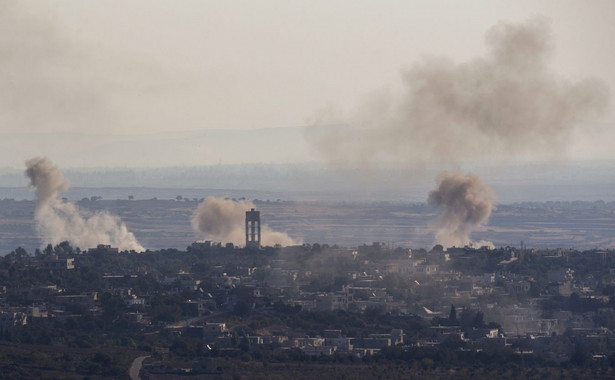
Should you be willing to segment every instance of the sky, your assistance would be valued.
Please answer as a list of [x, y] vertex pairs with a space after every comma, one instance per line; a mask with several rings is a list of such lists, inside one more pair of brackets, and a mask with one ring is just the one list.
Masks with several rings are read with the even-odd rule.
[[[267, 128], [273, 136], [277, 128], [311, 125], [325, 109], [351, 110], [378, 91], [399, 88], [403, 71], [427, 57], [446, 57], [454, 62], [469, 62], [486, 54], [485, 33], [496, 24], [541, 17], [549, 24], [553, 45], [548, 67], [561, 79], [575, 82], [589, 77], [601, 82], [612, 92], [615, 87], [615, 50], [609, 46], [615, 33], [615, 2], [610, 0], [578, 1], [360, 1], [160, 1], [92, 1], [88, 0], [0, 1], [0, 167], [23, 168], [24, 161], [33, 156], [48, 156], [63, 167], [208, 165], [259, 161], [242, 145], [234, 151], [232, 137], [226, 143], [216, 140], [217, 150], [208, 148], [207, 138], [199, 140], [189, 153], [178, 144], [163, 150], [165, 138], [210, 130], [251, 130]], [[615, 158], [611, 145], [615, 138], [615, 113], [612, 102], [602, 114], [581, 121], [585, 126], [571, 148], [573, 159]], [[266, 162], [321, 161], [319, 151], [307, 149], [305, 141], [271, 141], [285, 146], [284, 154], [267, 156]], [[162, 143], [144, 154], [139, 143]], [[126, 154], [134, 146], [135, 155]]]

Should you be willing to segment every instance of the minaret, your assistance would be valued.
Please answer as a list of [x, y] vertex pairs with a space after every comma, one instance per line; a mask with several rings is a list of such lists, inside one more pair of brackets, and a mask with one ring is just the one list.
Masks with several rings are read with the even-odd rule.
[[246, 248], [260, 248], [261, 236], [260, 211], [255, 211], [253, 207], [250, 211], [246, 211], [245, 227], [246, 235]]

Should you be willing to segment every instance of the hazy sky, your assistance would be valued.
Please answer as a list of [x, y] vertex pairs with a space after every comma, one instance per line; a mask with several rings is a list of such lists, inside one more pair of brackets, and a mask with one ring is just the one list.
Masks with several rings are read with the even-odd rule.
[[[33, 153], [48, 155], [62, 166], [131, 166], [113, 159], [113, 135], [220, 129], [249, 129], [308, 125], [327, 106], [351, 109], [376, 90], [398, 86], [401, 71], [426, 56], [445, 56], [456, 62], [470, 61], [485, 54], [485, 32], [499, 22], [521, 22], [541, 14], [549, 20], [554, 43], [550, 66], [563, 79], [574, 81], [589, 77], [603, 81], [611, 90], [615, 89], [615, 49], [611, 47], [615, 31], [615, 1], [596, 1], [432, 1], [261, 1], [84, 1], [0, 1], [0, 138], [12, 137], [10, 147], [0, 141], [0, 166], [20, 167]], [[99, 144], [108, 144], [109, 157], [95, 160], [57, 153], [57, 146], [40, 139], [29, 139], [28, 133], [101, 133], [108, 138], [80, 138], [76, 152], [86, 152]], [[611, 126], [603, 136], [590, 132], [573, 147], [577, 158], [615, 157], [608, 143], [613, 140], [614, 113], [612, 104], [604, 116], [586, 123]], [[179, 153], [157, 155], [147, 162], [157, 166], [185, 164]], [[200, 161], [197, 154], [194, 165], [215, 163], [226, 158], [207, 157]]]

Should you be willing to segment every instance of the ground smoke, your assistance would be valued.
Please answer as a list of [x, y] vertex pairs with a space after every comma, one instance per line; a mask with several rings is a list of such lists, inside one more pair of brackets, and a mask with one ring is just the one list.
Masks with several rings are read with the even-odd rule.
[[[242, 247], [245, 243], [245, 213], [256, 206], [251, 202], [243, 200], [238, 201], [213, 197], [209, 197], [202, 201], [198, 206], [194, 213], [191, 221], [193, 230], [203, 239], [218, 241], [225, 243], [229, 242]], [[265, 246], [273, 246], [277, 244], [284, 246], [300, 244], [285, 233], [273, 230], [265, 225], [261, 225], [261, 243]]]
[[434, 222], [436, 233], [436, 243], [442, 245], [446, 248], [454, 246], [461, 247], [468, 245], [481, 245], [494, 246], [488, 242], [483, 242], [472, 244], [469, 237], [470, 233], [486, 222], [491, 212], [494, 195], [489, 186], [481, 181], [477, 176], [469, 174], [465, 176], [459, 173], [449, 173], [441, 173], [437, 179], [437, 188], [429, 192], [428, 203], [438, 208], [440, 214]]
[[120, 219], [105, 212], [99, 212], [89, 216], [84, 216], [82, 212], [74, 203], [60, 199], [57, 192], [68, 189], [68, 183], [64, 178], [59, 168], [46, 158], [33, 158], [26, 161], [26, 169], [25, 174], [30, 180], [29, 186], [36, 189], [36, 204], [35, 217], [37, 229], [44, 243], [58, 244], [63, 241], [68, 241], [72, 244], [84, 249], [95, 247], [99, 244], [106, 244], [124, 250], [144, 251], [144, 249]]

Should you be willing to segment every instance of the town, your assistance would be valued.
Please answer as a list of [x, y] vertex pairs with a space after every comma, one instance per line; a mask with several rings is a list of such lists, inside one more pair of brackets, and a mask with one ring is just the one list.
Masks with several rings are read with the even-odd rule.
[[[248, 368], [254, 373], [275, 374], [275, 363], [332, 363], [359, 368], [377, 360], [380, 364], [374, 371], [387, 371], [381, 362], [402, 363], [431, 375], [446, 368], [467, 369], [479, 363], [483, 371], [498, 368], [499, 376], [515, 378], [523, 371], [542, 371], [543, 377], [559, 376], [563, 370], [596, 375], [612, 375], [615, 368], [615, 250], [535, 250], [524, 246], [495, 248], [445, 248], [437, 245], [428, 250], [391, 247], [379, 242], [351, 248], [314, 244], [283, 247], [261, 247], [253, 226], [246, 226], [246, 248], [208, 241], [193, 243], [184, 250], [171, 249], [138, 253], [103, 245], [83, 251], [67, 242], [29, 253], [20, 247], [0, 259], [1, 342], [45, 356], [41, 361], [3, 352], [0, 362], [7, 377], [49, 376], [56, 371], [91, 376], [125, 376], [133, 358], [147, 356], [140, 371], [144, 378], [163, 378], [172, 374], [230, 376]], [[374, 373], [358, 375], [373, 378]], [[53, 350], [43, 355], [46, 346]]]
[[614, 54], [607, 47], [615, 25], [615, 1], [472, 1], [146, 1], [0, 1], [0, 82], [3, 86], [0, 101], [0, 379], [147, 380], [194, 379], [252, 380], [615, 379], [615, 159]]

